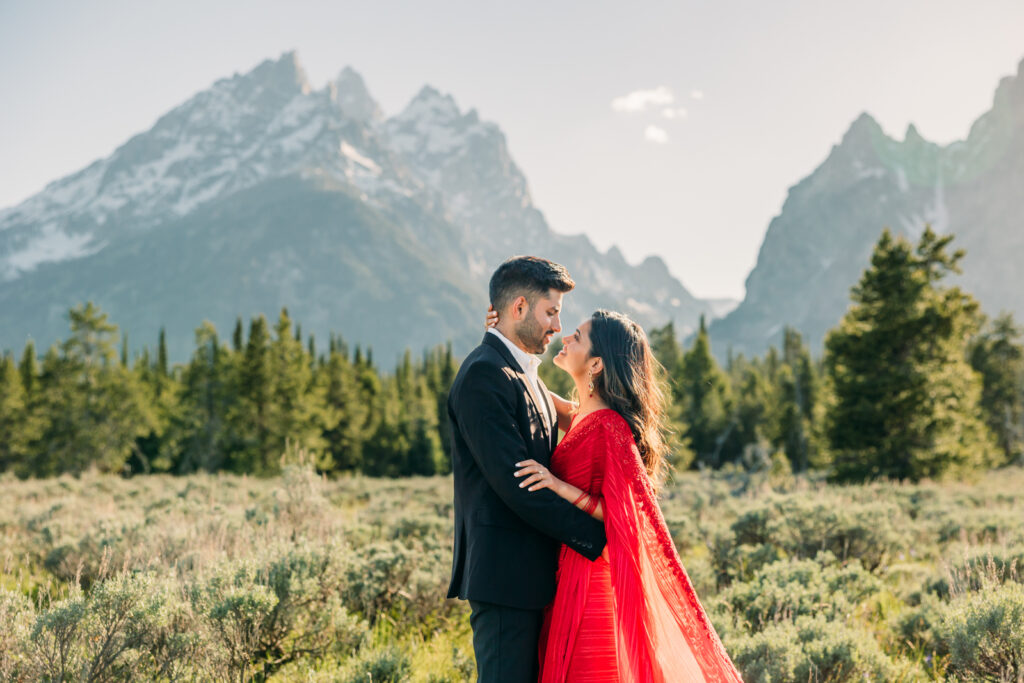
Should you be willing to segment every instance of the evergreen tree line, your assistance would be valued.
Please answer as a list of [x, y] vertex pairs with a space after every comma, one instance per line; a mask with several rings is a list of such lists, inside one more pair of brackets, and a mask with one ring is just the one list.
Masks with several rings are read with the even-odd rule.
[[0, 471], [12, 470], [20, 476], [47, 476], [93, 468], [119, 473], [220, 471], [269, 475], [280, 471], [287, 441], [300, 444], [317, 456], [316, 466], [324, 472], [351, 471], [377, 476], [428, 475], [449, 472], [446, 397], [457, 368], [450, 346], [434, 348], [415, 361], [408, 352], [391, 374], [376, 369], [370, 348], [350, 350], [343, 339], [332, 334], [326, 350], [319, 352], [312, 334], [305, 340], [284, 309], [272, 329], [263, 315], [251, 320], [247, 332], [239, 318], [229, 344], [222, 342], [214, 326], [206, 321], [196, 330], [195, 348], [187, 364], [170, 366], [162, 329], [154, 356], [147, 348], [130, 360], [126, 336], [119, 355], [116, 349], [118, 330], [92, 302], [70, 310], [71, 334], [67, 340], [49, 348], [40, 362], [31, 341], [17, 363], [9, 352], [0, 360]]
[[[317, 454], [317, 467], [324, 472], [357, 472], [377, 476], [427, 475], [450, 472], [446, 399], [457, 369], [450, 345], [430, 350], [415, 361], [409, 351], [391, 373], [378, 370], [369, 349], [351, 349], [335, 334], [321, 352], [283, 310], [272, 330], [263, 315], [250, 321], [247, 332], [239, 318], [229, 343], [222, 343], [214, 326], [206, 321], [196, 331], [195, 348], [188, 363], [170, 366], [162, 330], [154, 354], [146, 348], [129, 360], [127, 336], [117, 351], [118, 329], [90, 302], [70, 310], [70, 338], [49, 348], [40, 360], [31, 341], [18, 359], [8, 352], [0, 360], [0, 469], [24, 476], [46, 476], [95, 468], [112, 473], [226, 471], [267, 475], [277, 473], [289, 439]], [[988, 321], [972, 296], [942, 280], [958, 270], [963, 251], [949, 253], [950, 236], [940, 237], [927, 228], [916, 245], [885, 230], [860, 281], [851, 291], [851, 308], [826, 338], [824, 357], [814, 360], [797, 330], [785, 328], [782, 347], [753, 358], [730, 354], [723, 367], [716, 362], [704, 320], [688, 349], [683, 348], [672, 324], [649, 331], [652, 347], [665, 370], [676, 467], [825, 469], [833, 480], [941, 478], [1024, 460], [1024, 350], [1021, 330], [1008, 314]], [[541, 374], [551, 389], [567, 396], [572, 386], [567, 375], [545, 362]]]

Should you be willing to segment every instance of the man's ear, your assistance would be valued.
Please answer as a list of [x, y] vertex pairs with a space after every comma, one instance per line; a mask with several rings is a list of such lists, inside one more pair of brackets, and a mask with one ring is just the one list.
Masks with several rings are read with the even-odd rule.
[[514, 300], [510, 306], [510, 309], [513, 320], [519, 321], [524, 319], [530, 308], [528, 300], [525, 296], [520, 296]]

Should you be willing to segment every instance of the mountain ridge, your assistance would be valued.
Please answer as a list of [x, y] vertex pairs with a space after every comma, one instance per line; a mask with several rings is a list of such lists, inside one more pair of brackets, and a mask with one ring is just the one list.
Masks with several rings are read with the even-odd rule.
[[867, 112], [857, 117], [819, 166], [789, 189], [781, 211], [769, 224], [755, 267], [747, 277], [745, 299], [729, 314], [711, 323], [710, 332], [716, 355], [724, 358], [729, 352], [755, 355], [780, 342], [784, 324], [803, 332], [813, 351], [820, 354], [827, 330], [837, 324], [849, 304], [849, 288], [857, 283], [883, 227], [916, 242], [927, 223], [938, 233], [955, 233], [954, 247], [966, 249], [962, 274], [952, 280], [977, 296], [985, 310], [992, 314], [1007, 310], [1024, 317], [1024, 302], [1014, 295], [1024, 284], [1014, 265], [1024, 257], [1020, 215], [1024, 215], [1024, 69], [1023, 59], [1015, 76], [1003, 77], [996, 89], [991, 108], [974, 121], [966, 138], [942, 146], [926, 140], [911, 123], [901, 141], [888, 136]]

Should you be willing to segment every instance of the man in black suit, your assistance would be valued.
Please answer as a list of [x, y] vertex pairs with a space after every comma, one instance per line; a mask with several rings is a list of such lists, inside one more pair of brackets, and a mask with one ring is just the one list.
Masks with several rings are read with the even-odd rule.
[[538, 675], [538, 641], [543, 608], [553, 600], [559, 548], [561, 542], [592, 560], [600, 556], [606, 542], [603, 524], [546, 488], [529, 493], [514, 475], [517, 463], [531, 458], [548, 467], [557, 438], [557, 421], [553, 402], [537, 374], [540, 358], [554, 334], [561, 331], [559, 315], [563, 295], [575, 286], [564, 266], [536, 257], [516, 257], [504, 262], [490, 280], [490, 302], [499, 315], [499, 323], [466, 358], [450, 390], [448, 405], [452, 434], [455, 528], [453, 568], [448, 596], [469, 599], [478, 677], [481, 683], [535, 683]]

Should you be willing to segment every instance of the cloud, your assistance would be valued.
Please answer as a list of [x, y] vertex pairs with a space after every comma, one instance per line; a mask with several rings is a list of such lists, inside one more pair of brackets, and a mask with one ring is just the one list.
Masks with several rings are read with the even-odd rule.
[[667, 86], [660, 86], [654, 89], [634, 91], [624, 96], [615, 98], [611, 104], [613, 110], [623, 112], [641, 112], [652, 106], [663, 106], [673, 104], [675, 97]]
[[688, 111], [684, 108], [681, 107], [677, 108], [664, 108], [661, 113], [663, 118], [669, 119], [686, 118]]
[[648, 125], [645, 130], [644, 135], [645, 139], [656, 144], [666, 144], [669, 140], [667, 131], [657, 126], [652, 125]]
[[703, 91], [698, 89], [693, 89], [690, 94], [691, 98], [695, 100], [704, 100], [704, 95]]

